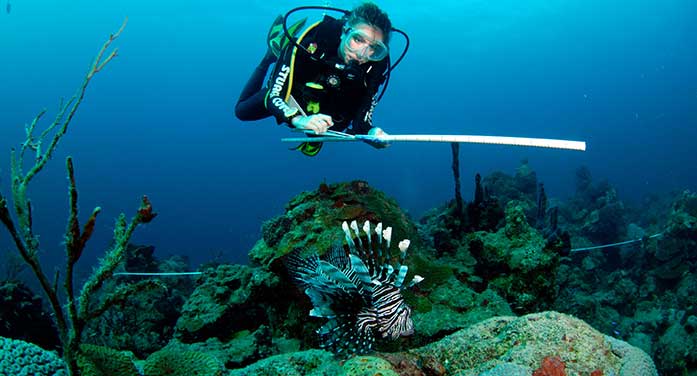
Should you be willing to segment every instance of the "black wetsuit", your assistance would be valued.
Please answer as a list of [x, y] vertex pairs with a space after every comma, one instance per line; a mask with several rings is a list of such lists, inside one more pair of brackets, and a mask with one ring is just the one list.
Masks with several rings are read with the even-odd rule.
[[291, 44], [282, 52], [275, 66], [267, 88], [261, 88], [267, 68], [261, 64], [255, 71], [241, 94], [236, 107], [236, 116], [242, 120], [255, 120], [274, 115], [278, 123], [290, 124], [292, 118], [299, 114], [299, 110], [290, 105], [291, 96], [307, 115], [320, 113], [332, 116], [334, 126], [329, 129], [354, 134], [366, 134], [372, 127], [372, 113], [376, 103], [375, 98], [389, 64], [387, 59], [377, 62], [369, 62], [358, 66], [346, 67], [338, 55], [338, 51], [344, 22], [325, 15], [322, 21], [308, 27], [298, 38], [298, 42], [304, 47], [313, 52], [311, 56], [306, 52], [296, 48]]

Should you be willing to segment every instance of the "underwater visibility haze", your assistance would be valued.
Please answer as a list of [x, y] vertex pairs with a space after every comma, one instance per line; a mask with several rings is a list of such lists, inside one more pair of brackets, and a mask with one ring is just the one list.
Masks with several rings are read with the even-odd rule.
[[[90, 1], [0, 0], [0, 191], [11, 209], [11, 150], [20, 148], [32, 119], [45, 109], [36, 136], [56, 117], [61, 101], [74, 95], [103, 43], [127, 21], [108, 51], [119, 51], [92, 80], [54, 155], [29, 186], [32, 232], [38, 236], [41, 263], [49, 281], [65, 263], [70, 204], [65, 159], [71, 155], [82, 226], [96, 206], [102, 209], [75, 268], [76, 295], [106, 252], [124, 240], [125, 268], [141, 271], [204, 271], [204, 275], [157, 279], [104, 275], [94, 296], [106, 300], [122, 285], [140, 285], [130, 292], [148, 297], [119, 313], [92, 303], [70, 360], [83, 371], [115, 350], [127, 350], [147, 362], [138, 369], [127, 359], [120, 374], [167, 374], [160, 367], [177, 359], [213, 374], [254, 374], [262, 369], [294, 374], [273, 362], [271, 357], [320, 347], [312, 332], [321, 329], [324, 352], [302, 352], [303, 364], [323, 363], [328, 374], [355, 371], [366, 365], [403, 374], [448, 374], [466, 370], [472, 374], [697, 375], [697, 224], [697, 156], [697, 2], [689, 0], [376, 1], [411, 41], [405, 58], [391, 74], [389, 86], [373, 115], [373, 123], [391, 134], [457, 134], [545, 138], [586, 141], [586, 152], [496, 145], [460, 144], [456, 159], [448, 143], [396, 142], [381, 151], [363, 143], [327, 143], [316, 157], [306, 157], [280, 138], [298, 136], [272, 118], [244, 123], [234, 117], [234, 105], [245, 82], [266, 52], [266, 33], [275, 17], [297, 6], [318, 5], [352, 9], [359, 1], [302, 2], [298, 1]], [[23, 340], [60, 353], [66, 342], [40, 333], [51, 332], [50, 306], [31, 272], [17, 263], [15, 239], [0, 230], [0, 249], [4, 270], [0, 295], [18, 303], [26, 295], [44, 329], [19, 331], [29, 314], [0, 308], [0, 352]], [[411, 238], [411, 250], [395, 264], [379, 258], [366, 230], [341, 232], [341, 223], [353, 220], [394, 227], [394, 245]], [[495, 351], [497, 344], [467, 345], [482, 335], [518, 336], [543, 357], [534, 356], [507, 342], [514, 360], [474, 358], [476, 351]], [[118, 214], [137, 215], [142, 221], [131, 238], [118, 233]], [[374, 342], [382, 357], [350, 358], [345, 364], [333, 363], [337, 350], [372, 355]], [[377, 336], [369, 331], [397, 326], [410, 336]], [[343, 347], [358, 320], [359, 350]], [[576, 252], [572, 250], [638, 239], [627, 246]], [[394, 34], [390, 46], [393, 56], [405, 48], [405, 39]], [[42, 355], [56, 368], [68, 372], [56, 355]], [[606, 349], [602, 359], [588, 360], [592, 347]], [[315, 10], [293, 16], [319, 20], [323, 13]], [[540, 333], [569, 346], [555, 348], [555, 340], [534, 342]], [[2, 354], [0, 367], [21, 367]], [[36, 163], [28, 150], [24, 169]], [[299, 375], [302, 365], [284, 362]], [[363, 238], [368, 248], [349, 246]], [[32, 293], [16, 284], [21, 279]]]

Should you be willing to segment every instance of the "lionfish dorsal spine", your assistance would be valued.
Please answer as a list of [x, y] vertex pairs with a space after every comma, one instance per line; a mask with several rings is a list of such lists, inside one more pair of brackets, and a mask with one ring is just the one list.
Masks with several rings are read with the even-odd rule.
[[394, 267], [390, 264], [386, 264], [383, 266], [384, 274], [384, 280], [388, 281], [389, 280], [390, 280], [392, 275], [394, 271]]
[[385, 241], [383, 250], [386, 258], [389, 261], [391, 258], [391, 254], [390, 250], [392, 231], [392, 227], [388, 227], [382, 231], [382, 236]]
[[371, 276], [375, 274], [376, 268], [379, 262], [378, 256], [377, 256], [373, 242], [372, 235], [371, 237], [370, 221], [366, 220], [363, 225], [362, 229], [365, 234], [367, 241], [365, 247], [365, 254]]
[[370, 222], [367, 220], [366, 220], [363, 226], [363, 230], [367, 237], [369, 246], [370, 245], [372, 245], [372, 241], [370, 227]]
[[407, 249], [408, 249], [410, 244], [410, 240], [409, 239], [405, 239], [401, 241], [400, 241], [398, 245], [398, 247], [400, 251], [400, 263], [404, 263], [406, 256]]
[[402, 288], [402, 286], [406, 277], [408, 271], [408, 267], [405, 265], [401, 265], [399, 269], [399, 271], [396, 277], [394, 282], [394, 286], [398, 288]]
[[378, 253], [378, 257], [382, 259], [383, 253], [381, 248], [382, 246], [382, 226], [383, 228], [382, 222], [380, 222], [375, 226], [375, 231], [377, 235], [378, 243], [376, 247]]
[[345, 234], [345, 238], [348, 245], [351, 253], [356, 253], [356, 246], [351, 234], [348, 223], [345, 220], [342, 224], [342, 228]]
[[407, 288], [410, 288], [414, 286], [424, 280], [424, 278], [419, 275], [415, 275], [407, 286]]
[[356, 220], [353, 220], [350, 225], [351, 228], [354, 232], [356, 239], [358, 243], [358, 247], [362, 252], [364, 249], [363, 243], [361, 239], [359, 230], [358, 225]]

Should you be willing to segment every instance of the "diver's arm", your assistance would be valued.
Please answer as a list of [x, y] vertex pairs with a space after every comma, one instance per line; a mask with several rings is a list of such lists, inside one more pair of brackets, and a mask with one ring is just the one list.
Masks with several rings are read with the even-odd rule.
[[[389, 135], [381, 128], [373, 125], [372, 120], [373, 112], [377, 104], [377, 96], [375, 91], [372, 97], [370, 97], [369, 101], [364, 101], [358, 112], [358, 116], [354, 119], [352, 128], [354, 129], [352, 133], [359, 134], [364, 134], [377, 137]], [[378, 140], [364, 141], [375, 148], [384, 148], [390, 145], [389, 143]]]
[[357, 134], [367, 134], [373, 127], [372, 118], [374, 110], [377, 104], [375, 96], [365, 96], [352, 123], [352, 133]]
[[271, 86], [268, 91], [265, 100], [265, 104], [270, 113], [276, 118], [279, 124], [284, 123], [293, 128], [312, 130], [317, 134], [323, 134], [334, 124], [331, 116], [323, 114], [316, 114], [305, 116], [301, 111], [284, 100], [290, 88], [292, 70], [291, 68], [292, 47], [285, 49], [277, 63], [272, 75]]
[[292, 54], [290, 48], [286, 48], [281, 54], [277, 62], [272, 73], [268, 91], [265, 100], [265, 104], [267, 109], [276, 119], [279, 124], [284, 123], [292, 127], [292, 119], [299, 115], [299, 110], [291, 106], [284, 99], [290, 89], [291, 75], [291, 60]]

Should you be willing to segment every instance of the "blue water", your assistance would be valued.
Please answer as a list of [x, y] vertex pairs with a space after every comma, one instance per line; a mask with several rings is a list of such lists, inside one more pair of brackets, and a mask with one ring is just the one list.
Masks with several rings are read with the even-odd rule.
[[[126, 29], [115, 44], [120, 54], [93, 81], [78, 113], [54, 157], [31, 187], [35, 226], [48, 263], [63, 261], [61, 242], [67, 203], [64, 157], [74, 156], [83, 221], [95, 205], [103, 208], [96, 235], [86, 253], [85, 265], [104, 252], [110, 238], [114, 218], [119, 212], [134, 213], [142, 194], [148, 194], [160, 216], [138, 231], [133, 241], [156, 245], [159, 255], [188, 254], [196, 265], [223, 251], [228, 261], [245, 262], [247, 252], [258, 238], [261, 222], [283, 212], [284, 204], [299, 192], [316, 188], [319, 183], [363, 179], [396, 199], [414, 218], [453, 197], [450, 149], [448, 144], [396, 144], [381, 152], [362, 144], [330, 144], [313, 160], [291, 151], [279, 139], [291, 133], [271, 120], [243, 123], [233, 117], [233, 108], [241, 87], [265, 51], [265, 34], [274, 16], [304, 1], [97, 1], [75, 0], [61, 2], [13, 0], [10, 14], [5, 13], [6, 0], [0, 2], [0, 190], [9, 195], [9, 149], [24, 139], [23, 126], [45, 107], [48, 122], [54, 117], [59, 98], [72, 96], [100, 45], [128, 17]], [[691, 0], [419, 1], [380, 1], [395, 25], [409, 33], [412, 44], [406, 59], [394, 73], [387, 93], [375, 112], [375, 123], [391, 133], [476, 134], [557, 138], [588, 141], [587, 153], [494, 146], [463, 146], [460, 153], [464, 196], [471, 197], [474, 173], [512, 172], [526, 157], [551, 196], [563, 199], [574, 193], [574, 169], [586, 164], [597, 179], [609, 179], [624, 200], [638, 202], [645, 194], [697, 188], [694, 149], [697, 127], [697, 3]], [[355, 2], [332, 1], [321, 3], [350, 9]], [[12, 247], [4, 229], [0, 236], [0, 249]], [[403, 44], [396, 35], [393, 50]]]

